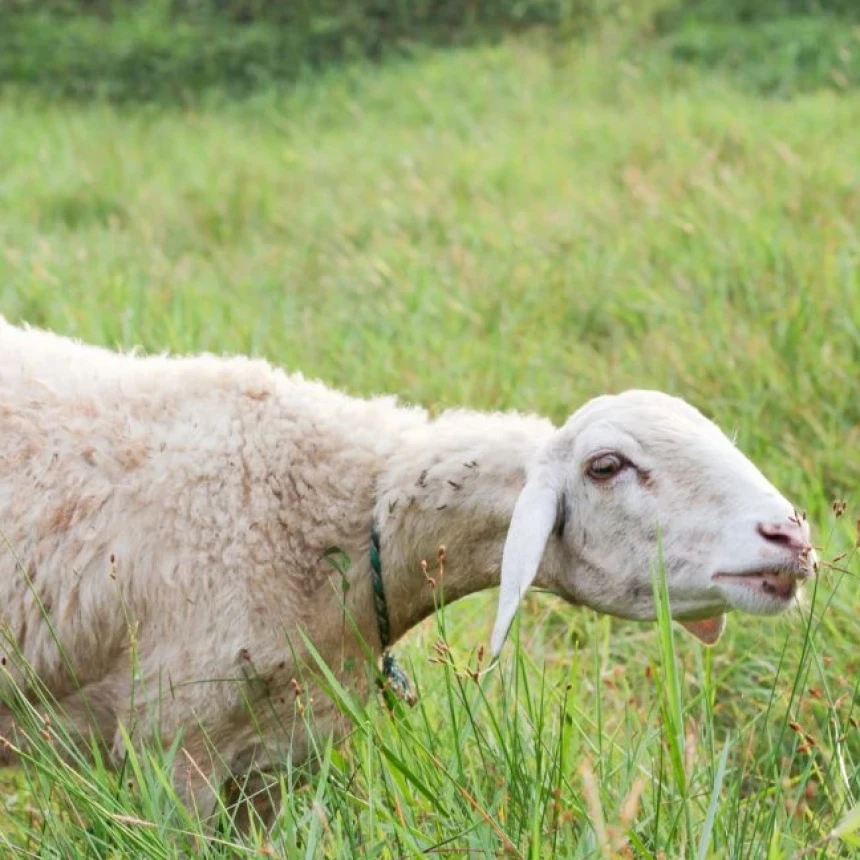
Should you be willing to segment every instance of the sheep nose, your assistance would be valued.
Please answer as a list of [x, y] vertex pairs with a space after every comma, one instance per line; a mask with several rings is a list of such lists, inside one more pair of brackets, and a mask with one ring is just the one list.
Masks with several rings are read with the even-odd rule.
[[768, 542], [791, 550], [799, 554], [809, 553], [811, 548], [809, 540], [809, 529], [807, 522], [799, 520], [789, 520], [776, 523], [758, 523], [757, 532]]

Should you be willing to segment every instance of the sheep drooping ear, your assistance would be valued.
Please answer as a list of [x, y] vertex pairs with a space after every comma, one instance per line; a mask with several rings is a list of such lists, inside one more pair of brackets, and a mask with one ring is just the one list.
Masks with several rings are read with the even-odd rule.
[[717, 643], [725, 630], [726, 622], [726, 617], [724, 613], [720, 615], [710, 618], [693, 621], [681, 621], [680, 624], [692, 635], [705, 645], [712, 646]]
[[494, 659], [500, 652], [522, 597], [534, 580], [550, 534], [556, 521], [559, 502], [559, 492], [551, 478], [551, 472], [547, 466], [542, 466], [527, 482], [516, 503], [503, 550], [499, 602], [496, 619], [491, 638], [491, 655]]

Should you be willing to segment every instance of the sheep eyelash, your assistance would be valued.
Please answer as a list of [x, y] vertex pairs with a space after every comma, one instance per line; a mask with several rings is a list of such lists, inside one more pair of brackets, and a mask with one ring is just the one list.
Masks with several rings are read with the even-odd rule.
[[[628, 458], [622, 454], [616, 451], [608, 450], [592, 456], [586, 463], [584, 471], [585, 477], [598, 484], [607, 484], [611, 482], [630, 467], [640, 475], [642, 471]], [[612, 457], [618, 460], [620, 465], [618, 470], [611, 474], [604, 476], [596, 475], [591, 473], [592, 466], [601, 460], [608, 457]]]

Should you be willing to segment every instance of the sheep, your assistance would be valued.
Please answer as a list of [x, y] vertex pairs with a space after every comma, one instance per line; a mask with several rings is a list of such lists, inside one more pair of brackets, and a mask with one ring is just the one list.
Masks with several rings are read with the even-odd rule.
[[[277, 766], [285, 730], [294, 761], [309, 758], [310, 740], [290, 691], [312, 644], [342, 682], [366, 694], [380, 653], [435, 610], [441, 586], [446, 603], [500, 585], [490, 652], [498, 658], [523, 594], [534, 584], [572, 603], [627, 619], [654, 620], [653, 572], [662, 559], [673, 617], [707, 645], [717, 642], [730, 609], [773, 615], [789, 606], [816, 565], [808, 524], [717, 426], [688, 403], [662, 392], [637, 390], [595, 397], [559, 427], [538, 416], [453, 409], [434, 417], [389, 397], [358, 399], [247, 357], [139, 355], [90, 346], [38, 329], [11, 325], [0, 317], [0, 628], [0, 732], [6, 739], [5, 764], [15, 758], [11, 691], [33, 692], [34, 677], [57, 701], [68, 724], [121, 759], [125, 726], [136, 741], [182, 742], [174, 776], [180, 798], [210, 815], [218, 788], [234, 773]], [[316, 690], [313, 723], [320, 731], [337, 731], [336, 707]], [[445, 545], [445, 576], [434, 592], [421, 565]], [[379, 553], [382, 589], [373, 590], [372, 552]], [[335, 548], [352, 560], [346, 572], [330, 561]]]

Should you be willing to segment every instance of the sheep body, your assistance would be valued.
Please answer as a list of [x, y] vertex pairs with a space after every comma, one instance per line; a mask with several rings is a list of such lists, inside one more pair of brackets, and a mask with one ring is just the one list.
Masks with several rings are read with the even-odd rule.
[[0, 554], [0, 615], [27, 663], [58, 699], [85, 687], [105, 704], [107, 721], [118, 718], [117, 704], [127, 698], [131, 678], [129, 617], [136, 622], [140, 672], [151, 696], [171, 683], [175, 726], [163, 712], [161, 730], [169, 735], [193, 713], [204, 724], [239, 707], [234, 684], [181, 687], [183, 681], [225, 677], [249, 657], [263, 674], [284, 661], [283, 631], [311, 624], [332, 571], [323, 552], [334, 545], [358, 559], [366, 546], [374, 499], [374, 478], [406, 429], [427, 421], [424, 411], [398, 408], [390, 398], [361, 401], [249, 359], [136, 357], [84, 346], [45, 332], [19, 329], [0, 322], [0, 525], [4, 545]]
[[[431, 421], [423, 409], [400, 406], [390, 397], [360, 400], [248, 358], [140, 356], [91, 347], [43, 331], [13, 326], [0, 319], [0, 651], [0, 736], [12, 733], [12, 712], [2, 702], [14, 686], [28, 692], [33, 681], [16, 660], [18, 652], [76, 728], [99, 739], [116, 758], [123, 753], [123, 730], [168, 744], [181, 734], [186, 767], [175, 775], [181, 796], [211, 810], [212, 792], [230, 772], [271, 766], [289, 749], [295, 759], [306, 757], [309, 741], [290, 688], [302, 665], [304, 634], [347, 684], [362, 690], [370, 678], [365, 654], [380, 652], [368, 557], [371, 522], [380, 529], [391, 630], [394, 641], [436, 609], [440, 583], [427, 583], [420, 564], [447, 546], [445, 602], [502, 583], [493, 649], [498, 651], [523, 592], [534, 582], [576, 603], [631, 618], [653, 619], [652, 570], [658, 552], [664, 559], [674, 615], [706, 643], [718, 637], [729, 606], [765, 614], [783, 610], [809, 568], [808, 525], [793, 521], [794, 509], [712, 423], [686, 403], [658, 392], [630, 392], [586, 403], [561, 429], [541, 417], [451, 410]], [[313, 718], [324, 732], [337, 720], [332, 703], [316, 695]], [[345, 575], [327, 557], [334, 547], [352, 559]], [[593, 473], [594, 464], [608, 462], [613, 474]]]
[[[299, 629], [314, 632], [316, 646], [327, 656], [360, 649], [357, 643], [344, 639], [337, 596], [341, 587], [325, 553], [334, 546], [352, 558], [350, 599], [365, 641], [378, 647], [369, 590], [368, 541], [381, 471], [390, 466], [384, 490], [396, 496], [400, 483], [436, 511], [477, 452], [485, 464], [495, 455], [483, 450], [508, 432], [529, 449], [536, 428], [548, 435], [553, 426], [544, 420], [454, 412], [431, 426], [423, 409], [398, 406], [393, 398], [357, 399], [248, 358], [137, 356], [88, 346], [36, 329], [14, 327], [0, 319], [0, 621], [6, 629], [9, 678], [26, 687], [24, 675], [15, 673], [11, 642], [72, 719], [89, 724], [119, 754], [118, 722], [134, 723], [146, 734], [146, 707], [157, 705], [159, 735], [166, 740], [185, 729], [185, 745], [196, 760], [207, 757], [205, 735], [227, 761], [247, 758], [260, 736], [243, 710], [249, 689], [224, 678], [241, 678], [249, 672], [283, 688], [297, 670], [286, 638]], [[419, 609], [407, 583], [390, 584], [394, 636], [398, 636], [433, 608], [425, 600]], [[420, 552], [453, 535], [427, 520], [402, 561], [420, 569]], [[432, 450], [425, 471], [434, 471], [428, 487], [417, 486], [415, 450]], [[133, 656], [139, 662], [134, 714], [130, 710]], [[481, 561], [482, 576], [491, 584], [491, 562]], [[291, 724], [294, 706], [291, 699], [281, 720]], [[446, 457], [457, 463], [448, 483]], [[294, 739], [294, 752], [301, 757], [302, 738]]]

